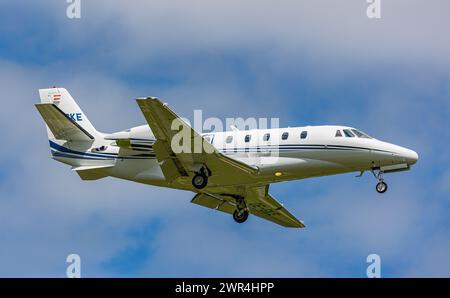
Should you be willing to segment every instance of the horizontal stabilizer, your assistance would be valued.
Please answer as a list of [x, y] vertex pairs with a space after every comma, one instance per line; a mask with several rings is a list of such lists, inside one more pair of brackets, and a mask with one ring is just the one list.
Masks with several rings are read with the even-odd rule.
[[76, 141], [90, 141], [94, 139], [94, 137], [69, 117], [53, 103], [39, 103], [35, 105], [49, 129], [53, 134], [55, 138], [59, 140]]
[[85, 166], [81, 166], [72, 168], [73, 172], [75, 170], [82, 180], [97, 180], [108, 176], [108, 173], [106, 173], [105, 169], [113, 167], [114, 165], [109, 164], [107, 165]]

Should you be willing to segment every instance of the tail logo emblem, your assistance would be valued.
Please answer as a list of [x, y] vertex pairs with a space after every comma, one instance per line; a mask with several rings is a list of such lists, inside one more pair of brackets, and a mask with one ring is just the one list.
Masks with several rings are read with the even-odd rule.
[[51, 94], [49, 95], [51, 99], [54, 103], [59, 103], [61, 99], [61, 94], [59, 93], [55, 93], [57, 94]]

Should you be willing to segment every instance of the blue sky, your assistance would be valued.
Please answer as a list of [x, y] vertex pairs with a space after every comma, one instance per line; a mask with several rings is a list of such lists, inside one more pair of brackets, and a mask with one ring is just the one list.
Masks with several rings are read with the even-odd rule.
[[[82, 276], [208, 277], [287, 276], [365, 277], [367, 254], [378, 253], [382, 261], [382, 276], [450, 276], [450, 218], [450, 159], [448, 155], [450, 114], [450, 38], [448, 34], [450, 5], [448, 1], [382, 0], [382, 19], [367, 19], [365, 1], [238, 1], [82, 1], [82, 17], [78, 21], [66, 18], [66, 2], [62, 0], [34, 1], [1, 0], [0, 5], [0, 86], [2, 91], [0, 166], [0, 276], [65, 276], [67, 254], [78, 253], [82, 261]], [[96, 127], [103, 132], [112, 132], [145, 123], [134, 99], [139, 96], [158, 96], [168, 102], [181, 115], [192, 118], [194, 109], [202, 109], [205, 117], [279, 117], [282, 126], [341, 124], [357, 127], [377, 138], [415, 149], [421, 158], [411, 171], [386, 176], [390, 189], [383, 197], [375, 192], [375, 181], [369, 174], [357, 179], [350, 174], [284, 183], [271, 186], [271, 193], [308, 226], [302, 230], [288, 230], [251, 216], [246, 225], [236, 225], [229, 216], [190, 204], [193, 194], [111, 179], [85, 183], [67, 167], [51, 160], [44, 126], [32, 103], [38, 102], [37, 89], [55, 85], [67, 88]]]

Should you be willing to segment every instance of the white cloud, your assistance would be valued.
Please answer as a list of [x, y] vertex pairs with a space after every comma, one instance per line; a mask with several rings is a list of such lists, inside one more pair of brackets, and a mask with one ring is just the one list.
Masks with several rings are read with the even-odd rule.
[[134, 1], [133, 5], [119, 1], [104, 1], [86, 2], [83, 8], [84, 16], [77, 26], [61, 19], [61, 38], [74, 33], [75, 41], [93, 43], [93, 36], [89, 36], [89, 28], [115, 31], [112, 37], [107, 31], [104, 37], [108, 46], [115, 45], [105, 53], [121, 59], [117, 63], [124, 65], [130, 63], [134, 65], [158, 59], [162, 53], [180, 57], [197, 53], [209, 53], [247, 49], [254, 49], [268, 53], [279, 59], [283, 55], [289, 54], [289, 65], [300, 66], [295, 61], [311, 61], [315, 64], [330, 64], [345, 69], [357, 63], [362, 67], [367, 66], [376, 67], [380, 62], [384, 64], [411, 63], [441, 65], [445, 67], [450, 62], [447, 54], [450, 47], [450, 40], [446, 37], [448, 21], [446, 13], [450, 7], [448, 1], [436, 1], [430, 2], [405, 0], [383, 2], [382, 15], [381, 20], [369, 20], [366, 16], [367, 3], [359, 0], [347, 1], [319, 0], [321, 1], [284, 1], [283, 4], [276, 5], [269, 1]]

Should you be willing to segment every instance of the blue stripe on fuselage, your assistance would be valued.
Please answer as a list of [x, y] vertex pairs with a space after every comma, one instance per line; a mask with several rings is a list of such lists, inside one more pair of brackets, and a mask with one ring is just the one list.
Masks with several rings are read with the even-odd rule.
[[50, 140], [49, 141], [50, 147], [56, 151], [52, 151], [52, 155], [59, 157], [77, 158], [94, 159], [114, 159], [118, 158], [123, 159], [144, 159], [142, 158], [154, 159], [156, 156], [153, 154], [143, 154], [132, 156], [120, 156], [116, 153], [91, 153], [76, 151], [66, 147], [60, 145]]

